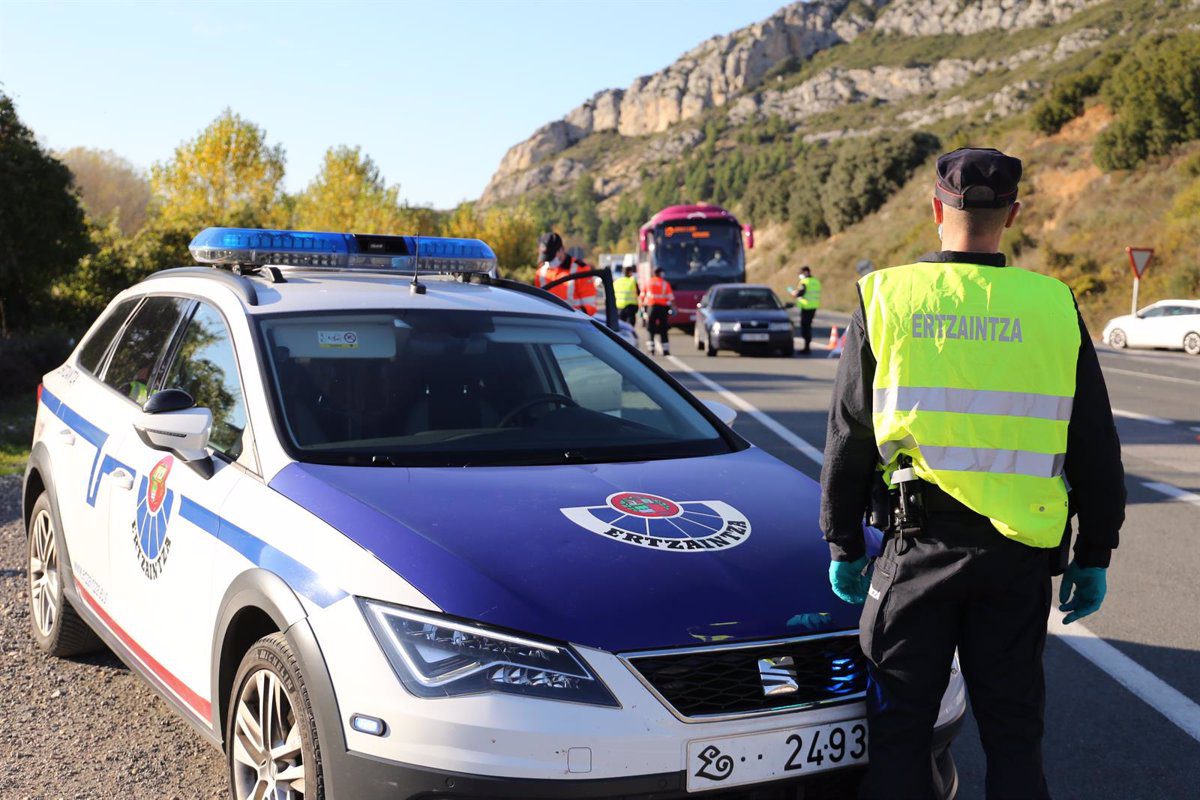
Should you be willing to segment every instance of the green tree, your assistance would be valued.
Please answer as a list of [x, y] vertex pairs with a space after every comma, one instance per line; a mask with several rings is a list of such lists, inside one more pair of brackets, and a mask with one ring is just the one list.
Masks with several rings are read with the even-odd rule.
[[882, 206], [910, 177], [914, 169], [939, 147], [938, 139], [928, 134], [885, 134], [876, 138], [851, 140], [842, 144], [823, 187], [822, 204], [829, 230], [836, 233], [862, 219]]
[[133, 236], [146, 223], [151, 191], [148, 178], [128, 161], [110, 150], [100, 150], [82, 147], [76, 147], [56, 155], [71, 171], [83, 206], [89, 218], [104, 227], [111, 221], [115, 221], [124, 235]]
[[399, 185], [387, 186], [375, 162], [358, 147], [339, 146], [327, 150], [319, 173], [294, 202], [293, 225], [300, 229], [384, 234], [391, 233], [414, 233], [415, 216], [399, 201]]
[[69, 272], [90, 246], [83, 212], [74, 193], [70, 169], [41, 149], [31, 131], [20, 121], [11, 98], [0, 92], [0, 335], [7, 336], [9, 329], [26, 330], [47, 320], [48, 291], [55, 280]]
[[1189, 32], [1144, 41], [1128, 52], [1105, 85], [1103, 95], [1114, 111], [1115, 119], [1098, 137], [1094, 151], [1096, 164], [1105, 170], [1133, 168], [1148, 158], [1166, 154], [1175, 144], [1200, 138], [1200, 33]]
[[220, 225], [238, 227], [286, 227], [289, 208], [284, 201], [282, 184], [285, 168], [285, 154], [282, 145], [268, 145], [264, 129], [227, 109], [195, 138], [180, 145], [170, 160], [153, 166], [151, 180], [157, 203], [157, 224], [164, 228], [197, 231], [207, 226]]
[[531, 280], [537, 253], [537, 239], [543, 228], [528, 207], [522, 205], [512, 208], [494, 207], [480, 212], [472, 201], [458, 205], [445, 222], [442, 232], [444, 236], [482, 239], [489, 244], [495, 252], [500, 269], [508, 276]]

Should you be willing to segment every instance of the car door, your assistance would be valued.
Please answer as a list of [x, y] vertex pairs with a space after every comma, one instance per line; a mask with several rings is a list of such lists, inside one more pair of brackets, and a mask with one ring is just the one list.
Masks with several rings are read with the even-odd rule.
[[131, 298], [115, 305], [104, 314], [80, 348], [75, 358], [47, 378], [40, 397], [41, 404], [49, 411], [40, 439], [49, 451], [55, 499], [75, 579], [90, 592], [103, 595], [106, 584], [107, 548], [104, 535], [109, 497], [115, 483], [120, 484], [125, 480], [111, 454], [108, 412], [126, 402], [103, 384], [101, 377], [114, 344], [141, 298]]
[[1162, 346], [1177, 349], [1182, 348], [1184, 338], [1188, 333], [1196, 331], [1200, 325], [1200, 319], [1195, 316], [1200, 310], [1192, 307], [1181, 305], [1172, 305], [1167, 308], [1163, 331], [1164, 339]]
[[1165, 320], [1164, 316], [1166, 310], [1164, 306], [1155, 305], [1146, 308], [1139, 312], [1137, 321], [1129, 326], [1127, 333], [1128, 346], [1149, 348], [1161, 346], [1158, 342], [1163, 338], [1162, 327]]
[[212, 411], [211, 475], [200, 462], [185, 462], [179, 455], [150, 448], [135, 431], [136, 412], [120, 421], [125, 434], [118, 445], [120, 458], [136, 470], [136, 483], [121, 503], [114, 502], [109, 521], [110, 566], [113, 582], [112, 615], [146, 668], [181, 706], [205, 725], [211, 724], [211, 635], [215, 622], [215, 603], [212, 598], [212, 566], [221, 545], [213, 519], [243, 473], [237, 461], [253, 457], [244, 445], [249, 439], [242, 386], [229, 328], [221, 314], [205, 301], [191, 301], [179, 332], [174, 338], [165, 365], [153, 388], [181, 388], [192, 396], [196, 404]]

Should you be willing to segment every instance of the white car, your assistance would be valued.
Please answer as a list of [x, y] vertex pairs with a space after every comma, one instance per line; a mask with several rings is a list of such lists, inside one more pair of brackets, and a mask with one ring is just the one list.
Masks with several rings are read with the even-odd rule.
[[[817, 529], [818, 485], [733, 433], [729, 408], [703, 404], [599, 321], [578, 314], [549, 293], [491, 277], [495, 256], [479, 241], [209, 228], [192, 242], [198, 265], [160, 272], [117, 296], [66, 362], [43, 379], [24, 494], [33, 635], [41, 649], [61, 657], [106, 643], [208, 741], [226, 753], [233, 798], [681, 797], [692, 791], [771, 782], [801, 783], [826, 793], [851, 794], [867, 757], [866, 672], [856, 629], [860, 610], [835, 599], [827, 584], [828, 551]], [[964, 714], [963, 682], [954, 668], [941, 705], [931, 753], [947, 798], [958, 784], [948, 746]]]
[[1103, 333], [1103, 341], [1115, 348], [1152, 348], [1181, 349], [1191, 355], [1200, 355], [1200, 300], [1163, 300], [1150, 305], [1133, 314], [1124, 315], [1108, 321]]

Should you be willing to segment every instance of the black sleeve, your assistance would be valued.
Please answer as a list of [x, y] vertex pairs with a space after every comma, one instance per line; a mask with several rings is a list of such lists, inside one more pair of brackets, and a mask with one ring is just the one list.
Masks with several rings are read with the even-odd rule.
[[866, 333], [861, 302], [851, 317], [835, 383], [829, 414], [821, 478], [822, 491], [820, 525], [835, 561], [853, 561], [865, 554], [862, 522], [869, 503], [871, 483], [874, 479], [879, 460], [874, 438], [872, 415], [872, 387], [876, 366]]
[[1120, 529], [1124, 521], [1126, 494], [1119, 442], [1104, 378], [1093, 343], [1081, 315], [1079, 321], [1081, 341], [1077, 364], [1076, 389], [1069, 427], [1064, 472], [1070, 488], [1071, 506], [1078, 516], [1078, 533], [1074, 548], [1076, 564], [1087, 567], [1108, 567], [1112, 550], [1118, 546]]

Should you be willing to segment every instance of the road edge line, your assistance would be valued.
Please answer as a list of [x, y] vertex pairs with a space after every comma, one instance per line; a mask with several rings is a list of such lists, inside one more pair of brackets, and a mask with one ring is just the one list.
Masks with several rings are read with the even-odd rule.
[[733, 392], [729, 390], [675, 356], [670, 355], [664, 357], [677, 367], [694, 377], [711, 390], [719, 395], [766, 427], [805, 456], [819, 465], [823, 465], [823, 453], [811, 444], [759, 409]]
[[1115, 417], [1125, 418], [1162, 426], [1171, 426], [1177, 423], [1173, 420], [1122, 409], [1113, 408], [1112, 412]]
[[1200, 495], [1189, 492], [1169, 484], [1158, 482], [1142, 482], [1143, 486], [1178, 501], [1190, 503], [1200, 507]]
[[1066, 627], [1053, 611], [1048, 626], [1049, 632], [1182, 730], [1196, 741], [1200, 741], [1200, 706], [1114, 646], [1078, 622]]

